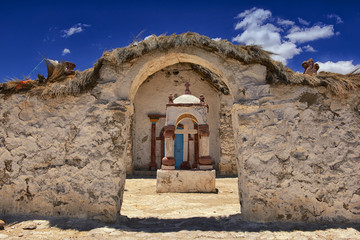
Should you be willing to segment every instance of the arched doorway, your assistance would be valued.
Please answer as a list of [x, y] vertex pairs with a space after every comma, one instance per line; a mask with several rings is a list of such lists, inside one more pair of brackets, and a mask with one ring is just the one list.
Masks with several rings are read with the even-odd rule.
[[[202, 78], [204, 77], [194, 70], [189, 63], [180, 63], [165, 68], [149, 77], [139, 88], [134, 100], [133, 131], [132, 130], [133, 148], [133, 167], [136, 172], [138, 170], [143, 171], [149, 169], [150, 156], [152, 143], [151, 144], [152, 136], [152, 127], [155, 127], [154, 134], [156, 140], [155, 153], [155, 160], [157, 168], [160, 168], [162, 156], [162, 147], [161, 138], [155, 136], [161, 136], [162, 129], [165, 124], [165, 117], [166, 105], [170, 93], [175, 97], [182, 95], [184, 92], [184, 86], [185, 82], [189, 81], [191, 85], [191, 91], [193, 95], [198, 96], [202, 95], [206, 96], [206, 101], [209, 106], [209, 120], [210, 132], [211, 156], [214, 156], [215, 168], [218, 168], [220, 160], [220, 134], [219, 130], [221, 114], [219, 115], [223, 94]], [[194, 133], [188, 136], [191, 152], [190, 158], [192, 164], [194, 163], [195, 145]], [[194, 129], [194, 122], [191, 116], [189, 117], [192, 124], [192, 129]], [[185, 120], [179, 118], [178, 123]]]

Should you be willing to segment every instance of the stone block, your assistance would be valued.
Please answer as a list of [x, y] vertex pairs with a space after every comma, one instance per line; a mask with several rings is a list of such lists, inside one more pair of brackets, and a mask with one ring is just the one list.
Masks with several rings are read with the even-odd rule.
[[200, 163], [199, 168], [201, 170], [212, 170], [213, 169], [213, 165], [201, 165]]
[[216, 171], [214, 170], [202, 171], [204, 170], [157, 170], [157, 180], [156, 191], [159, 193], [171, 192], [184, 193], [194, 192], [205, 193], [216, 192], [215, 185]]
[[166, 170], [175, 170], [175, 166], [173, 166], [161, 165], [161, 169]]

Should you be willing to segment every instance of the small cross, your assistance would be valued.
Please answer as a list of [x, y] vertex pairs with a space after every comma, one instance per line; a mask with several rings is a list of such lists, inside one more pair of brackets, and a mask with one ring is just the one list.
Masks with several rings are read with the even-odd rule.
[[185, 89], [185, 94], [191, 94], [190, 89], [189, 91], [190, 83], [188, 82], [185, 83], [186, 91]]

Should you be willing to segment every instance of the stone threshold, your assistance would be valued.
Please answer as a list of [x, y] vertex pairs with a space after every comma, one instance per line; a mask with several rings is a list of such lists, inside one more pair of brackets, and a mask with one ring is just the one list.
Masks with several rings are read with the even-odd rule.
[[170, 193], [168, 192], [177, 193], [216, 193], [215, 183], [216, 175], [216, 170], [163, 170], [159, 169], [161, 170], [157, 170], [157, 177], [156, 192], [161, 193]]

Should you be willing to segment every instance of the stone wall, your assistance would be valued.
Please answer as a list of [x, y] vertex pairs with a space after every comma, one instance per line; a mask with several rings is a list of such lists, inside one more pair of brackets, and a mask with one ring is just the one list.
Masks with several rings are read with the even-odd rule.
[[[153, 87], [151, 97], [161, 91], [160, 101], [150, 106], [162, 114], [159, 103], [166, 104], [172, 86], [167, 80], [177, 87], [173, 93], [181, 94], [184, 82], [190, 77], [190, 84], [201, 86], [207, 84], [206, 102], [210, 105], [209, 115], [215, 126], [210, 136], [215, 137], [214, 144], [219, 144], [222, 151], [212, 154], [221, 160], [216, 162], [221, 174], [233, 174], [236, 166], [239, 178], [239, 195], [244, 219], [259, 221], [313, 221], [317, 220], [360, 221], [360, 118], [358, 110], [353, 109], [360, 104], [359, 95], [351, 95], [346, 98], [335, 98], [323, 87], [313, 88], [304, 86], [270, 85], [266, 82], [266, 67], [258, 64], [246, 65], [216, 53], [193, 47], [179, 47], [165, 51], [155, 51], [128, 62], [118, 62], [116, 58], [103, 60], [96, 85], [90, 92], [59, 98], [45, 99], [17, 94], [9, 96], [0, 96], [0, 214], [30, 214], [79, 217], [115, 221], [120, 212], [126, 172], [132, 171], [138, 146], [132, 141], [144, 141], [150, 148], [150, 136], [137, 136], [135, 131], [142, 128], [150, 134], [150, 123], [146, 117], [148, 95], [142, 92], [152, 81], [151, 77], [158, 77], [159, 83]], [[185, 70], [189, 65], [196, 66], [197, 72], [176, 73], [174, 66]], [[204, 93], [200, 87], [191, 91], [197, 96]], [[204, 75], [210, 75], [210, 81], [202, 81]], [[171, 77], [166, 77], [166, 70], [171, 70]], [[141, 96], [145, 97], [138, 106]], [[138, 119], [136, 113], [143, 114]]]
[[98, 219], [105, 221], [115, 221], [120, 210], [125, 179], [125, 162], [131, 152], [128, 142], [130, 130], [128, 112], [128, 102], [102, 99], [99, 89], [95, 88], [92, 92], [76, 97], [71, 97], [52, 99], [42, 99], [35, 97], [28, 97], [16, 94], [6, 98], [0, 97], [0, 215], [9, 214], [25, 214], [30, 213], [38, 215], [59, 216], [65, 216]]
[[311, 221], [326, 220], [335, 221], [360, 221], [360, 113], [354, 109], [360, 98], [354, 95], [344, 99], [334, 97], [324, 88], [309, 88], [301, 86], [271, 86], [265, 94], [259, 95], [257, 99], [239, 101], [234, 107], [233, 117], [237, 150], [237, 154], [239, 181], [239, 194], [243, 214], [246, 219], [258, 221]]

